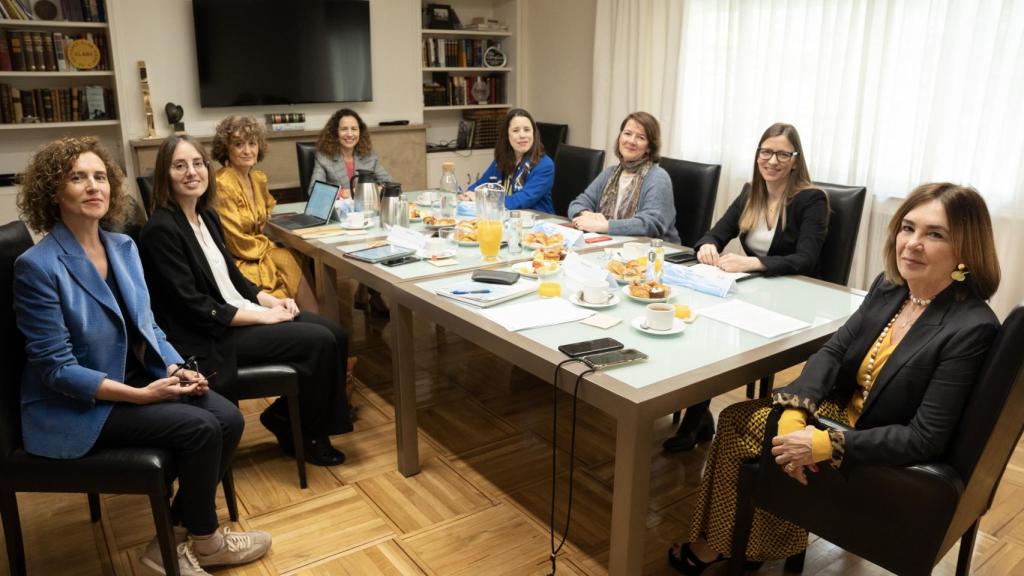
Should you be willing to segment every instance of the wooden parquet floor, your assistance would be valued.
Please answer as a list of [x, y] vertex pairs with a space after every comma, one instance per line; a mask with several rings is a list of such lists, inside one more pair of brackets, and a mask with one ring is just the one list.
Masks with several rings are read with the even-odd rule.
[[[417, 375], [422, 473], [407, 479], [396, 471], [393, 411], [387, 326], [366, 325], [360, 312], [351, 317], [352, 352], [360, 357], [353, 403], [361, 408], [354, 432], [333, 439], [349, 459], [336, 468], [308, 467], [309, 489], [299, 490], [293, 461], [282, 455], [270, 434], [257, 421], [268, 400], [243, 402], [247, 426], [234, 466], [241, 518], [238, 527], [266, 529], [275, 537], [271, 553], [258, 563], [214, 573], [233, 576], [434, 575], [548, 575], [548, 526], [550, 487], [551, 387], [464, 341], [428, 325], [417, 327]], [[91, 524], [84, 495], [19, 494], [30, 575], [143, 575], [137, 557], [154, 532], [146, 499], [132, 496], [103, 496], [103, 521]], [[580, 403], [575, 497], [571, 538], [559, 557], [559, 575], [600, 576], [606, 574], [613, 472], [614, 422], [606, 414]], [[648, 521], [646, 575], [672, 574], [663, 557], [671, 542], [685, 539], [706, 449], [704, 445], [689, 454], [667, 455], [655, 449]], [[1024, 574], [1024, 448], [1018, 447], [977, 541], [973, 575]], [[812, 536], [804, 574], [868, 576], [887, 572]], [[560, 458], [558, 515], [564, 517], [567, 458]], [[936, 575], [954, 574], [956, 548], [935, 569]], [[742, 398], [742, 389], [713, 400], [714, 412]], [[670, 416], [657, 422], [657, 442], [672, 431]], [[568, 446], [568, 411], [559, 427], [559, 448]], [[760, 574], [782, 573], [781, 561], [763, 567]], [[8, 574], [6, 551], [0, 548], [0, 575]], [[782, 386], [798, 372], [793, 368], [776, 378]], [[220, 518], [227, 523], [227, 509], [220, 503]]]

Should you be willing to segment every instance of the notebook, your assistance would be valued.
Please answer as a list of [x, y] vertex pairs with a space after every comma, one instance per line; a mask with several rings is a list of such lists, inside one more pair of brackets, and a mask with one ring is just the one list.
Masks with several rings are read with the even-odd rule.
[[322, 181], [316, 181], [313, 186], [303, 214], [292, 214], [273, 216], [270, 220], [273, 224], [289, 230], [293, 230], [323, 225], [328, 223], [333, 213], [333, 209], [338, 187]]
[[521, 279], [512, 285], [504, 285], [476, 282], [471, 280], [461, 281], [451, 285], [436, 289], [435, 292], [439, 295], [481, 308], [485, 308], [529, 294], [536, 292], [538, 283], [530, 280]]

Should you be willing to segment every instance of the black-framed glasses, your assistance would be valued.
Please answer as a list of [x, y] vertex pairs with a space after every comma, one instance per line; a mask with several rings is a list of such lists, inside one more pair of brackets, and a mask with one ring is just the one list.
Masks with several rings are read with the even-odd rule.
[[185, 160], [179, 160], [172, 163], [171, 168], [175, 173], [183, 174], [187, 172], [190, 166], [197, 172], [199, 172], [208, 169], [208, 163], [202, 159], [196, 159], [190, 162]]
[[769, 160], [774, 156], [780, 162], [786, 162], [791, 160], [800, 154], [796, 151], [776, 150], [765, 148], [758, 148], [757, 151], [758, 158], [764, 160]]
[[[197, 360], [195, 356], [190, 356], [170, 374], [170, 377], [175, 377], [183, 370], [190, 370], [198, 374], [202, 375]], [[214, 372], [204, 376], [208, 381], [218, 373]], [[191, 384], [193, 380], [181, 380], [179, 384], [184, 385]]]

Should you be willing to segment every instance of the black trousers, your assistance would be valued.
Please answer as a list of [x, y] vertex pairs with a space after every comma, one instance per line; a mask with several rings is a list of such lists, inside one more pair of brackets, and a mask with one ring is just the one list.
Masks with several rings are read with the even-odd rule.
[[[306, 438], [311, 439], [353, 431], [345, 385], [348, 348], [347, 336], [340, 325], [310, 312], [301, 312], [293, 321], [270, 325], [259, 325], [234, 328], [235, 333], [237, 362], [239, 367], [271, 363], [283, 363], [293, 366], [299, 374], [299, 408], [303, 433]], [[288, 417], [286, 401], [282, 397], [270, 408], [276, 415]]]
[[178, 472], [179, 488], [172, 504], [172, 518], [176, 524], [183, 524], [192, 534], [203, 535], [214, 533], [218, 526], [215, 501], [217, 487], [229, 465], [244, 429], [244, 420], [237, 406], [212, 390], [203, 396], [185, 397], [179, 401], [140, 405], [121, 403], [115, 404], [96, 442], [96, 446], [111, 447], [139, 446], [164, 448], [174, 453]]

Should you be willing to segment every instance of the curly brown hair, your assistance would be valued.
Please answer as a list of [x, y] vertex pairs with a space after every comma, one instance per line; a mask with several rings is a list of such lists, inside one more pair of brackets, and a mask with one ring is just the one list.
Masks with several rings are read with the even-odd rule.
[[243, 116], [233, 115], [227, 117], [217, 125], [212, 145], [212, 156], [223, 166], [229, 166], [229, 149], [233, 140], [238, 139], [245, 141], [254, 140], [258, 147], [257, 162], [263, 161], [268, 147], [266, 139], [266, 133], [264, 125], [251, 116]]
[[37, 151], [20, 177], [17, 206], [22, 217], [31, 228], [38, 233], [49, 232], [62, 218], [55, 198], [66, 182], [75, 162], [80, 155], [90, 152], [98, 156], [105, 165], [110, 191], [108, 210], [100, 223], [105, 229], [117, 228], [124, 222], [130, 210], [131, 204], [123, 188], [124, 172], [96, 137], [63, 137], [45, 145]]
[[341, 147], [338, 129], [342, 117], [353, 117], [356, 121], [360, 132], [360, 136], [355, 148], [355, 154], [362, 156], [368, 155], [372, 150], [372, 144], [367, 126], [360, 116], [353, 110], [345, 108], [336, 111], [327, 121], [319, 134], [316, 149], [327, 157], [334, 157], [340, 155]]

